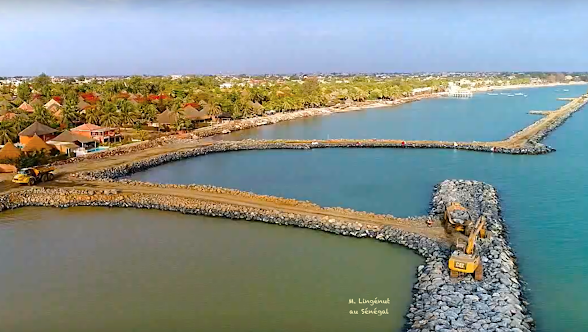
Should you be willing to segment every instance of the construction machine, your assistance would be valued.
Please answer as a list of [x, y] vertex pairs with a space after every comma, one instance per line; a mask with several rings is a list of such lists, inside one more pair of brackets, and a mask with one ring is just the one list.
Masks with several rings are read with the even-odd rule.
[[[467, 209], [457, 202], [451, 202], [446, 208], [444, 216], [444, 223], [445, 229], [448, 234], [452, 234], [454, 231], [465, 234], [468, 237], [474, 228], [474, 226], [471, 217]], [[486, 231], [485, 226], [480, 232], [480, 236], [483, 238], [486, 237]]]
[[470, 234], [467, 241], [465, 244], [458, 239], [456, 245], [456, 247], [449, 260], [448, 266], [450, 270], [450, 276], [454, 278], [464, 274], [474, 274], [474, 279], [480, 281], [483, 277], [483, 268], [477, 245], [477, 240], [482, 230], [485, 229], [486, 224], [486, 220], [485, 216], [481, 216], [478, 220], [473, 230]]
[[34, 185], [38, 183], [43, 182], [50, 181], [54, 179], [54, 175], [52, 172], [56, 169], [53, 167], [31, 167], [29, 168], [24, 168], [20, 169], [13, 179], [12, 182], [20, 184]]

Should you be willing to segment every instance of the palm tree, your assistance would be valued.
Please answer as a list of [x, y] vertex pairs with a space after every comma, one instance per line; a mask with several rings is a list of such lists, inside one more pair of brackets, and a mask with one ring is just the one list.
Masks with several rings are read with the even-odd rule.
[[53, 114], [48, 110], [44, 107], [40, 105], [38, 105], [34, 107], [34, 111], [32, 115], [33, 120], [46, 125], [51, 125], [56, 120]]
[[99, 125], [100, 123], [100, 119], [102, 115], [102, 112], [100, 108], [96, 106], [92, 106], [85, 109], [85, 121], [88, 123]]
[[120, 118], [115, 105], [109, 102], [104, 102], [102, 108], [102, 114], [100, 118], [100, 121], [101, 125], [111, 127], [115, 127], [119, 126], [120, 122]]
[[10, 142], [11, 142], [17, 137], [17, 133], [12, 123], [8, 121], [4, 121], [0, 122], [0, 143], [4, 144]]
[[222, 109], [220, 105], [217, 101], [213, 99], [209, 102], [208, 103], [203, 100], [202, 99], [199, 103], [207, 113], [208, 114], [212, 116], [217, 116], [221, 114], [222, 113]]
[[124, 125], [128, 125], [131, 124], [136, 121], [137, 117], [137, 115], [135, 105], [129, 101], [125, 99], [118, 101], [118, 106], [120, 122]]
[[152, 104], [141, 105], [141, 117], [144, 121], [149, 122], [153, 122], [156, 118], [159, 112], [156, 106]]
[[70, 128], [79, 119], [79, 115], [77, 111], [77, 104], [70, 100], [69, 99], [65, 106], [62, 110], [61, 117], [61, 124], [63, 124], [66, 128]]
[[171, 108], [170, 111], [173, 117], [174, 117], [177, 119], [183, 118], [184, 114], [184, 110], [182, 109], [178, 103], [174, 103]]
[[32, 123], [32, 120], [27, 116], [29, 115], [22, 113], [24, 114], [17, 114], [13, 120], [12, 119], [12, 124], [16, 132], [18, 133], [25, 129], [27, 127]]

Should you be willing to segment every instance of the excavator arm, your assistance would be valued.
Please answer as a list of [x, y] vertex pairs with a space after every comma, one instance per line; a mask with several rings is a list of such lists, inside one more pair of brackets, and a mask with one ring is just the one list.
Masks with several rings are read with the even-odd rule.
[[465, 253], [469, 255], [473, 254], [475, 245], [478, 235], [485, 226], [486, 222], [486, 220], [485, 216], [481, 216], [478, 220], [474, 229], [470, 234], [468, 238], [468, 242], [465, 251]]

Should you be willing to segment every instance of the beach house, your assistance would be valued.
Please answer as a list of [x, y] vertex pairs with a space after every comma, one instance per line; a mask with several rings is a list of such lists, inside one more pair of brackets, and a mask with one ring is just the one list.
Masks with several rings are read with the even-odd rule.
[[122, 136], [117, 128], [103, 127], [96, 125], [87, 123], [71, 129], [71, 133], [91, 138], [101, 143], [109, 143], [118, 142], [122, 140]]

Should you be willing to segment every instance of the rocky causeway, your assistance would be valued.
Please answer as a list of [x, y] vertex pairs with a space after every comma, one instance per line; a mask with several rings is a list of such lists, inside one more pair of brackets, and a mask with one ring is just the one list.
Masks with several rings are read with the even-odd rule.
[[[521, 281], [518, 274], [514, 255], [507, 242], [505, 226], [501, 217], [498, 197], [495, 189], [490, 185], [475, 181], [457, 180], [447, 180], [435, 186], [430, 211], [431, 217], [442, 213], [446, 204], [457, 201], [469, 209], [473, 218], [486, 215], [490, 237], [479, 242], [485, 274], [483, 281], [476, 281], [470, 276], [454, 279], [450, 279], [447, 264], [451, 252], [446, 245], [423, 236], [384, 225], [368, 225], [357, 222], [324, 218], [230, 204], [212, 203], [195, 199], [174, 197], [167, 195], [140, 193], [125, 193], [115, 189], [95, 190], [60, 188], [33, 188], [0, 195], [0, 211], [28, 206], [39, 206], [64, 208], [74, 206], [96, 206], [153, 209], [216, 217], [257, 221], [281, 225], [309, 228], [346, 236], [366, 237], [401, 245], [410, 248], [425, 258], [425, 264], [418, 267], [417, 280], [413, 288], [413, 300], [406, 316], [407, 321], [405, 330], [409, 332], [424, 331], [534, 331], [534, 322], [526, 308]], [[108, 176], [127, 174], [125, 170], [100, 172], [101, 180], [118, 181]], [[412, 218], [416, 222], [424, 222], [422, 218]], [[132, 185], [136, 181], [122, 180]], [[180, 186], [151, 184], [155, 186]], [[221, 190], [210, 186], [209, 190]], [[236, 193], [243, 196], [248, 193]], [[232, 189], [222, 189], [237, 192]]]

